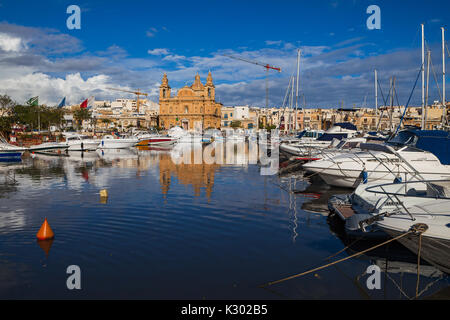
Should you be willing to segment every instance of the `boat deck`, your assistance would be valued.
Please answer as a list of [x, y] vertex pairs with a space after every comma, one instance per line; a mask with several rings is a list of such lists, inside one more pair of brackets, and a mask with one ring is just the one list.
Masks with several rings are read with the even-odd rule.
[[351, 206], [352, 205], [346, 204], [336, 204], [335, 203], [334, 208], [337, 214], [340, 215], [343, 220], [347, 219], [354, 215], [355, 213], [355, 212]]

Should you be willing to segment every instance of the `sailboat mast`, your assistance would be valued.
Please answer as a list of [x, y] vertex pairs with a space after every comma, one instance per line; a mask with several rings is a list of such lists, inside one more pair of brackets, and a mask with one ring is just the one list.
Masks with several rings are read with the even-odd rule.
[[427, 110], [429, 95], [429, 84], [430, 66], [431, 52], [429, 49], [427, 52], [427, 71], [426, 90], [426, 94], [424, 118], [424, 128], [425, 130], [427, 118]]
[[377, 78], [377, 71], [375, 68], [374, 72], [375, 78], [375, 105], [376, 117], [378, 114], [378, 93], [377, 95], [378, 91]]
[[442, 125], [444, 125], [446, 116], [446, 99], [445, 90], [446, 92], [445, 83], [445, 79], [446, 81], [445, 74], [445, 31], [444, 27], [441, 27], [442, 33], [442, 68], [443, 76], [443, 86], [442, 84], [443, 89], [442, 102], [443, 106]]
[[292, 119], [293, 108], [294, 102], [294, 83], [295, 79], [293, 79], [292, 84], [291, 90], [291, 94], [290, 111], [290, 132], [292, 132], [293, 122], [291, 119]]
[[301, 50], [299, 48], [297, 51], [297, 69], [296, 86], [296, 93], [295, 110], [295, 125], [294, 130], [298, 130], [297, 125], [297, 116], [298, 102], [298, 98], [299, 80], [299, 66]]
[[393, 107], [393, 100], [394, 90], [393, 86], [394, 86], [393, 78], [390, 78], [390, 107], [389, 120], [390, 124], [389, 124], [391, 132], [392, 130], [392, 125]]
[[424, 128], [424, 117], [425, 97], [425, 73], [424, 66], [425, 62], [424, 35], [424, 24], [421, 24], [422, 36], [422, 68], [421, 66], [422, 74], [422, 120], [421, 125], [422, 131]]

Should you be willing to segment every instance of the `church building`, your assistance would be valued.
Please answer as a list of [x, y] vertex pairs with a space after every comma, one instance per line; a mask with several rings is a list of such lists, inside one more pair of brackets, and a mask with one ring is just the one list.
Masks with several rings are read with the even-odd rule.
[[222, 104], [215, 101], [215, 87], [213, 83], [211, 72], [209, 72], [205, 84], [202, 84], [198, 72], [195, 78], [194, 83], [190, 86], [186, 86], [178, 90], [176, 96], [171, 97], [171, 88], [168, 83], [167, 75], [164, 72], [160, 89], [159, 106], [160, 104], [159, 117], [159, 123], [161, 128], [169, 129], [175, 126], [179, 126], [186, 130], [192, 130], [199, 131], [211, 128], [220, 129], [221, 121], [221, 110]]

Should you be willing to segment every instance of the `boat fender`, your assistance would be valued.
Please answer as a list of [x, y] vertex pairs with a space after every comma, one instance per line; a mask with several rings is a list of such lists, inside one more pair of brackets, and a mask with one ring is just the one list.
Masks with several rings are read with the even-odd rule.
[[361, 172], [361, 176], [363, 184], [366, 184], [368, 181], [368, 173], [363, 169]]

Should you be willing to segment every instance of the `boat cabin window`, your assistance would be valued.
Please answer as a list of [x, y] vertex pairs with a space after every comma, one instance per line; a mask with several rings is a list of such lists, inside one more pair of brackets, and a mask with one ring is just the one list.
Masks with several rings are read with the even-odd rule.
[[346, 142], [342, 147], [342, 149], [351, 149], [355, 148], [359, 146], [359, 142]]
[[343, 138], [347, 138], [347, 134], [345, 133], [326, 133], [322, 135], [316, 140], [321, 141], [332, 141], [333, 139], [342, 140]]
[[397, 145], [395, 146], [411, 145], [415, 145], [418, 139], [417, 136], [412, 133], [408, 131], [404, 131], [400, 132], [394, 137], [390, 140], [387, 142], [390, 144]]

